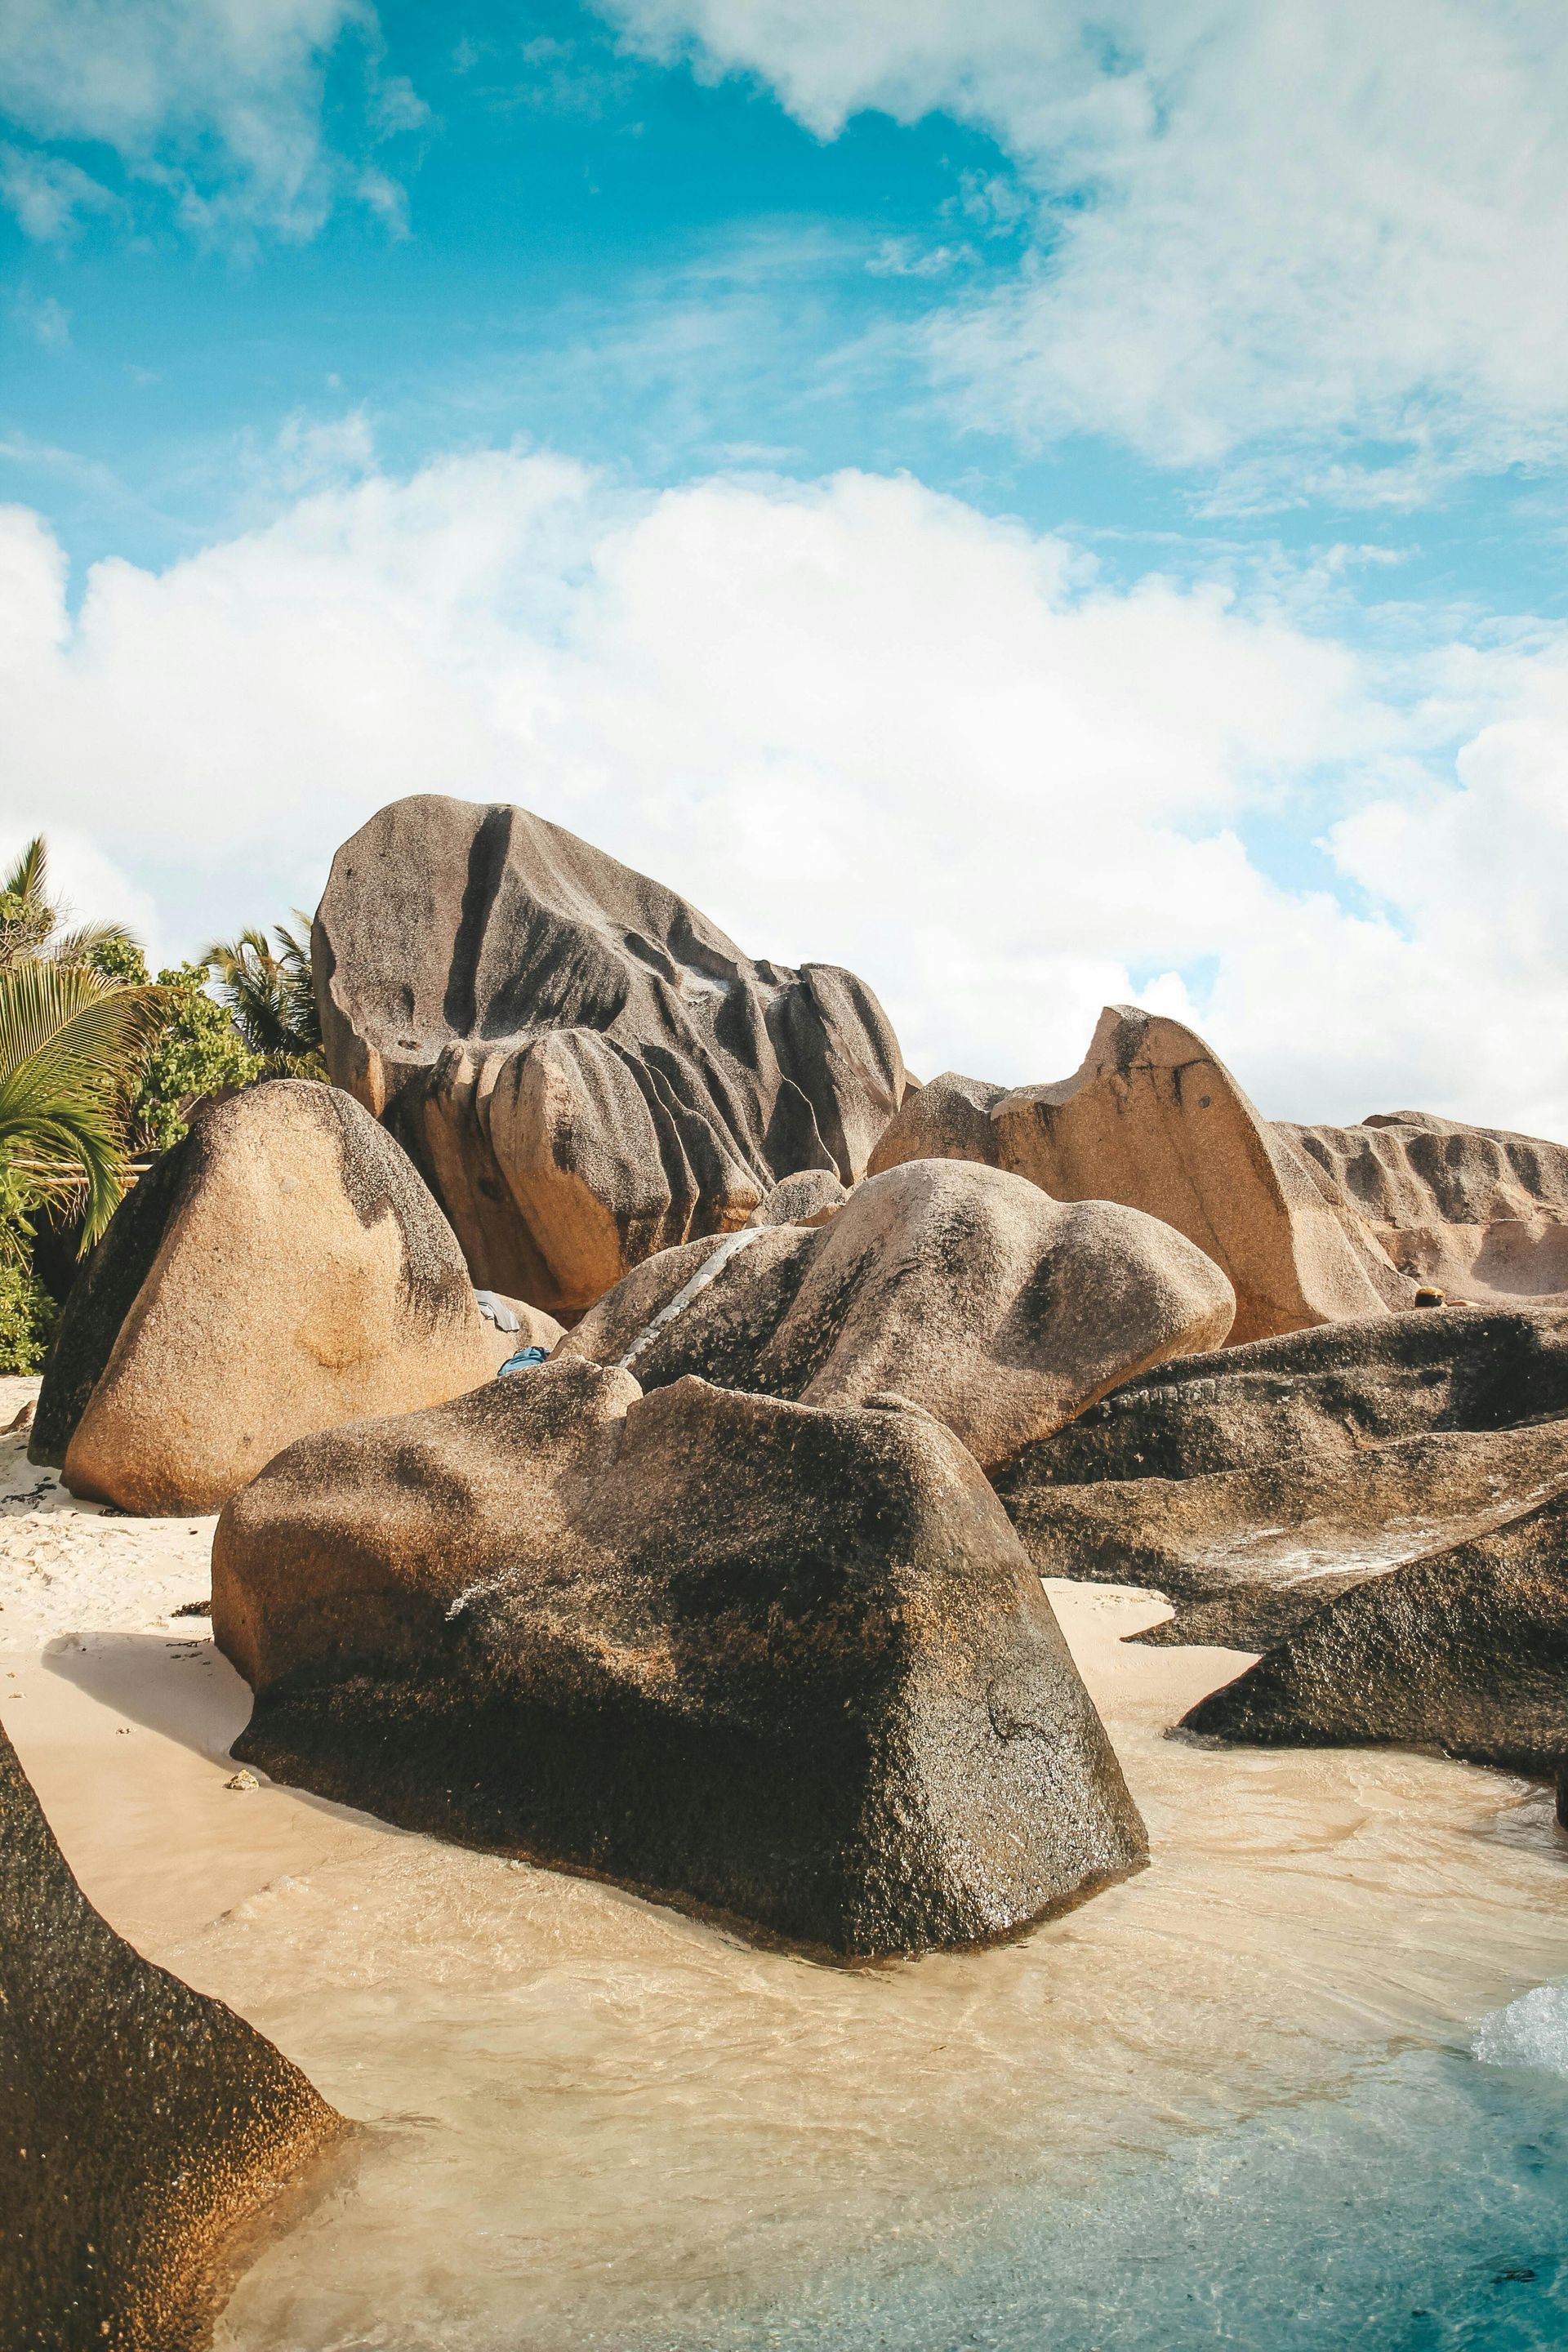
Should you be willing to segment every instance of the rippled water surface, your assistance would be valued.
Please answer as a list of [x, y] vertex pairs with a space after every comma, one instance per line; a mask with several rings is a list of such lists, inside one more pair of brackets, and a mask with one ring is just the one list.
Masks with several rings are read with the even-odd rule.
[[245, 2009], [369, 2132], [245, 2276], [217, 2334], [221, 2352], [686, 2352], [686, 2347], [1114, 2352], [1216, 2344], [1278, 2347], [1568, 2345], [1559, 2262], [1568, 2220], [1568, 2005], [1509, 2008], [1568, 1969], [1565, 1855], [1545, 1792], [1503, 1777], [1408, 1755], [1210, 1750], [1163, 1736], [1184, 1706], [1240, 1663], [1212, 1652], [1125, 1649], [1113, 1637], [1161, 1612], [1129, 1595], [1052, 1590], [1149, 1823], [1157, 1861], [1147, 1873], [1010, 1948], [869, 1972], [837, 1971], [763, 1951], [611, 1889], [376, 1829], [303, 1877], [283, 1877], [162, 1958]]

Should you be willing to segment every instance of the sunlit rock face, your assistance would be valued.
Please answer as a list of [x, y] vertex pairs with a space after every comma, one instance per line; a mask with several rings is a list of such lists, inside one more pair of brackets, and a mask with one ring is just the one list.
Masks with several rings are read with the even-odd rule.
[[1208, 1045], [1183, 1024], [1123, 1005], [1105, 1009], [1079, 1071], [1061, 1081], [1011, 1089], [947, 1072], [909, 1095], [872, 1154], [873, 1171], [929, 1156], [973, 1160], [1023, 1174], [1061, 1200], [1103, 1198], [1140, 1208], [1173, 1224], [1222, 1265], [1238, 1294], [1232, 1344], [1412, 1307], [1424, 1288], [1477, 1305], [1568, 1294], [1568, 1147], [1410, 1111], [1375, 1115], [1347, 1128], [1265, 1120]]
[[272, 1774], [420, 1830], [602, 1874], [813, 1948], [854, 1958], [989, 1942], [1136, 1869], [1147, 1856], [1142, 1824], [1037, 1578], [979, 1468], [946, 1427], [900, 1398], [835, 1412], [682, 1380], [645, 1398], [627, 1371], [561, 1360], [433, 1411], [327, 1433], [288, 1450], [225, 1511], [214, 1547], [215, 1637], [257, 1693], [256, 1713], [236, 1752]]
[[910, 1159], [942, 1156], [977, 1159], [1022, 1175], [1061, 1201], [1108, 1200], [1139, 1209], [1173, 1226], [1214, 1259], [1236, 1288], [1237, 1310], [1230, 1339], [1239, 1343], [1335, 1319], [1382, 1314], [1414, 1301], [1415, 1285], [1394, 1266], [1322, 1168], [1262, 1117], [1210, 1048], [1183, 1024], [1129, 1007], [1104, 1011], [1080, 1070], [1063, 1081], [1007, 1090], [945, 1073], [910, 1098], [879, 1142], [872, 1164], [877, 1171]]
[[876, 998], [852, 973], [824, 964], [795, 969], [752, 960], [686, 900], [521, 808], [416, 795], [386, 807], [338, 851], [316, 920], [313, 954], [331, 1075], [395, 1131], [426, 1175], [457, 1230], [477, 1282], [555, 1312], [578, 1313], [643, 1257], [691, 1238], [742, 1227], [782, 1178], [816, 1168], [852, 1184], [905, 1091], [899, 1044]]
[[865, 1180], [820, 1227], [786, 1225], [668, 1252], [645, 1262], [600, 1301], [563, 1344], [563, 1352], [612, 1363], [626, 1358], [647, 1390], [693, 1373], [724, 1386], [837, 1408], [893, 1390], [945, 1421], [984, 1467], [1004, 1462], [1142, 1369], [1223, 1341], [1234, 1311], [1234, 1294], [1216, 1265], [1167, 1223], [1103, 1201], [1062, 1204], [1013, 1174], [951, 1160], [923, 1159]]
[[509, 1344], [481, 1312], [454, 1234], [407, 1156], [358, 1103], [340, 1090], [304, 1081], [274, 1081], [212, 1106], [118, 1210], [66, 1305], [32, 1433], [32, 1458], [59, 1465], [73, 1493], [142, 1515], [213, 1511], [294, 1437], [364, 1414], [410, 1410], [462, 1392], [492, 1376]]
[[1372, 1116], [1352, 1126], [1276, 1126], [1275, 1134], [1289, 1139], [1338, 1187], [1394, 1264], [1415, 1279], [1475, 1303], [1568, 1295], [1568, 1146], [1405, 1110]]
[[203, 2342], [222, 2279], [225, 2238], [344, 2126], [300, 2073], [238, 2015], [151, 1964], [110, 1928], [78, 1888], [5, 1733], [0, 1729], [0, 2342], [21, 2352], [91, 2352], [106, 2344], [150, 2352], [184, 2352]]

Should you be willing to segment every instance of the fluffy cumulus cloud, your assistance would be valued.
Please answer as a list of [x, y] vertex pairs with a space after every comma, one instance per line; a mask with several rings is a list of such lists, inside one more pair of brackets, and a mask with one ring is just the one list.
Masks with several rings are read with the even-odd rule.
[[[0, 526], [0, 690], [7, 728], [0, 824], [7, 841], [41, 824], [91, 848], [156, 906], [163, 950], [311, 898], [336, 843], [384, 801], [417, 789], [523, 802], [688, 893], [754, 953], [848, 962], [883, 993], [914, 1065], [1022, 1081], [1074, 1067], [1101, 1002], [1133, 997], [1194, 1019], [1276, 1114], [1352, 1116], [1406, 1103], [1568, 1136], [1568, 990], [1558, 950], [1568, 917], [1568, 805], [1563, 752], [1568, 646], [1429, 654], [1424, 685], [1392, 700], [1352, 654], [1273, 611], [1155, 578], [1112, 591], [1063, 541], [998, 523], [909, 480], [847, 474], [816, 485], [730, 481], [632, 497], [550, 457], [493, 454], [442, 461], [403, 481], [371, 476], [298, 499], [268, 526], [153, 573], [116, 560], [94, 567], [72, 617], [61, 553], [37, 517], [11, 509]], [[1330, 824], [1315, 887], [1269, 878], [1247, 840]], [[1458, 760], [1431, 747], [1457, 730]]]
[[[603, 0], [638, 43], [764, 78], [800, 119], [825, 138], [868, 107], [909, 121], [940, 109], [990, 131], [1013, 158], [1018, 181], [1000, 215], [1010, 226], [1022, 192], [1033, 207], [1034, 238], [1016, 273], [980, 299], [945, 308], [931, 328], [931, 352], [978, 422], [1033, 434], [1109, 429], [1163, 462], [1209, 464], [1272, 439], [1318, 450], [1311, 472], [1294, 465], [1288, 493], [1415, 501], [1453, 467], [1563, 456], [1568, 281], [1542, 264], [1568, 236], [1568, 16], [1554, 0]], [[1242, 477], [1235, 495], [1280, 496], [1279, 478]], [[1368, 438], [1394, 445], [1371, 466], [1346, 446]]]
[[[169, 193], [187, 226], [216, 235], [262, 226], [301, 236], [319, 227], [349, 168], [327, 150], [321, 124], [326, 62], [346, 32], [358, 31], [374, 53], [378, 30], [370, 0], [6, 0], [0, 11], [0, 113], [37, 145], [0, 151], [0, 190], [30, 236], [57, 240], [75, 233], [92, 212], [121, 210], [114, 196], [75, 163], [47, 152], [48, 142], [96, 142], [113, 149], [132, 176]], [[387, 136], [422, 121], [426, 110], [402, 80], [383, 87], [373, 68], [370, 98], [377, 131]], [[380, 207], [392, 183], [374, 172], [365, 199]]]

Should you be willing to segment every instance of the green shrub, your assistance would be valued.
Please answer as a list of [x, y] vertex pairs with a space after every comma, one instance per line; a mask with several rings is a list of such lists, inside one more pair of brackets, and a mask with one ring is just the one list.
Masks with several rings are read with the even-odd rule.
[[31, 1374], [40, 1371], [58, 1311], [54, 1300], [24, 1265], [0, 1261], [0, 1374]]
[[247, 1048], [227, 1009], [205, 992], [206, 967], [191, 962], [158, 972], [158, 986], [164, 995], [165, 1017], [128, 1106], [127, 1126], [133, 1150], [161, 1151], [181, 1139], [188, 1129], [182, 1109], [192, 1101], [224, 1088], [237, 1088], [253, 1083], [262, 1075], [262, 1058]]

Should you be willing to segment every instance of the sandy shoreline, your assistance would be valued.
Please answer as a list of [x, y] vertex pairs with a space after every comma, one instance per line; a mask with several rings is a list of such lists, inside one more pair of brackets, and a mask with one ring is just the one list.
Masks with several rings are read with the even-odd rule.
[[[1452, 1763], [1381, 1751], [1212, 1751], [1165, 1737], [1181, 1712], [1246, 1663], [1238, 1652], [1128, 1646], [1119, 1638], [1169, 1613], [1150, 1595], [1085, 1584], [1047, 1588], [1150, 1826], [1153, 1867], [1012, 1948], [854, 1975], [763, 1952], [614, 1889], [436, 1844], [278, 1787], [231, 1791], [227, 1747], [247, 1717], [248, 1692], [213, 1648], [206, 1621], [171, 1612], [207, 1595], [211, 1519], [136, 1522], [77, 1504], [0, 1438], [0, 1712], [82, 1886], [121, 1933], [267, 2031], [344, 2112], [384, 2126], [333, 2192], [264, 2251], [218, 2331], [233, 2349], [500, 2344], [525, 2279], [533, 2347], [611, 2343], [679, 2305], [772, 2291], [818, 2256], [824, 2228], [870, 2242], [981, 2181], [1073, 2173], [1287, 2098], [1321, 2095], [1402, 2044], [1462, 2044], [1479, 2015], [1568, 1966], [1568, 1868], [1545, 1790]], [[37, 1383], [0, 1382], [1, 1420]]]

